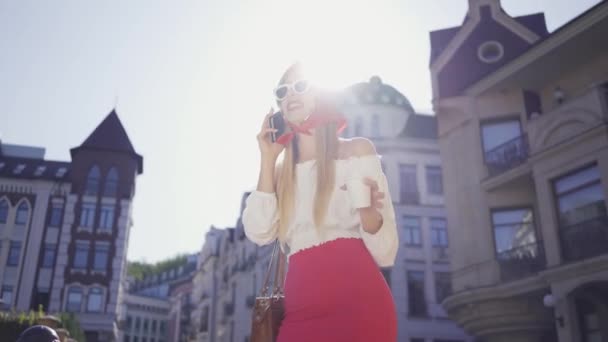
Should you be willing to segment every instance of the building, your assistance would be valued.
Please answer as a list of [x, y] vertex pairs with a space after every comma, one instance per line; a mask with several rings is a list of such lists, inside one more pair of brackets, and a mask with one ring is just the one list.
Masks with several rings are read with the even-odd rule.
[[131, 210], [137, 176], [143, 172], [143, 159], [134, 149], [115, 111], [112, 111], [80, 146], [71, 149], [71, 162], [44, 160], [44, 148], [1, 144], [0, 157], [0, 275], [3, 309], [24, 311], [41, 307], [51, 312], [66, 311], [76, 313], [89, 342], [115, 340], [119, 331], [116, 324], [123, 293], [122, 282], [125, 273], [127, 248], [131, 224]]
[[189, 325], [182, 317], [189, 317], [190, 303], [190, 296], [193, 273], [196, 267], [197, 254], [187, 255], [184, 264], [165, 270], [157, 274], [147, 276], [140, 280], [129, 279], [126, 286], [128, 293], [124, 299], [123, 306], [122, 336], [119, 340], [126, 342], [170, 342], [187, 341]]
[[128, 293], [124, 297], [123, 304], [126, 310], [126, 319], [122, 333], [124, 342], [168, 342], [168, 320], [170, 308], [170, 302], [165, 298], [161, 298], [150, 296], [136, 295]]
[[447, 315], [440, 302], [450, 293], [449, 258], [450, 251], [447, 230], [459, 231], [459, 227], [451, 224], [446, 218], [444, 205], [441, 166], [435, 117], [416, 113], [407, 98], [393, 87], [384, 83], [375, 75], [367, 82], [358, 83], [346, 89], [340, 105], [348, 119], [349, 125], [344, 136], [368, 136], [374, 143], [380, 155], [394, 205], [401, 244], [394, 266], [382, 270], [393, 294], [398, 314], [399, 341], [427, 342], [438, 341], [464, 341], [470, 339], [455, 323], [448, 320]]
[[[200, 254], [197, 272], [194, 278], [192, 298], [195, 306], [192, 312], [191, 320], [193, 329], [192, 340], [200, 342], [219, 342], [248, 341], [250, 333], [252, 310], [255, 299], [262, 285], [263, 278], [266, 273], [272, 250], [272, 245], [260, 247], [248, 240], [245, 235], [241, 217], [234, 228], [219, 229], [212, 227], [208, 232]], [[241, 207], [241, 215], [244, 208], [245, 201], [249, 193], [245, 193], [242, 198]]]
[[431, 72], [435, 110], [438, 118], [439, 140], [443, 169], [448, 222], [459, 229], [449, 231], [451, 250], [453, 294], [443, 302], [450, 316], [470, 333], [487, 341], [608, 341], [608, 223], [606, 201], [608, 190], [608, 47], [604, 42], [608, 28], [608, 1], [603, 1], [553, 32], [548, 33], [543, 13], [515, 17], [509, 16], [501, 7], [500, 0], [471, 0], [462, 26], [431, 32]]

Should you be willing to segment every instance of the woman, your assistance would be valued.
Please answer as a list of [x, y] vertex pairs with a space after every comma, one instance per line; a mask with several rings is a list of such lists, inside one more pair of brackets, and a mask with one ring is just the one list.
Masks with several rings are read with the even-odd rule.
[[[398, 239], [393, 208], [380, 161], [371, 142], [362, 138], [338, 139], [344, 119], [323, 102], [319, 101], [319, 93], [308, 85], [300, 66], [296, 64], [287, 70], [275, 91], [279, 106], [293, 133], [282, 137], [282, 143], [272, 143], [269, 136], [275, 130], [269, 127], [268, 121], [272, 111], [266, 116], [261, 130], [257, 137], [261, 154], [261, 166], [257, 188], [247, 199], [243, 220], [247, 237], [258, 245], [266, 245], [278, 238], [287, 251], [289, 265], [285, 282], [285, 316], [279, 332], [278, 342], [369, 341], [380, 342], [397, 340], [397, 319], [391, 292], [378, 267], [393, 266], [398, 247]], [[370, 207], [354, 209], [345, 184], [356, 174], [370, 187]], [[277, 160], [282, 151], [284, 155], [282, 163], [276, 168]]]

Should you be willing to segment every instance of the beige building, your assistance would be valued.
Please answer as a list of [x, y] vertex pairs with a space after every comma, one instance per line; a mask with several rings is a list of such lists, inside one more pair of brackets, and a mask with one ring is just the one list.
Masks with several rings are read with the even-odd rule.
[[501, 341], [608, 341], [608, 224], [606, 200], [608, 193], [608, 66], [608, 2], [603, 1], [553, 32], [547, 32], [543, 13], [511, 18], [501, 7], [499, 0], [469, 0], [469, 10], [462, 26], [431, 32], [431, 71], [435, 109], [437, 113], [448, 222], [457, 229], [448, 229], [451, 251], [453, 294], [443, 302], [450, 316], [472, 334], [488, 342]]

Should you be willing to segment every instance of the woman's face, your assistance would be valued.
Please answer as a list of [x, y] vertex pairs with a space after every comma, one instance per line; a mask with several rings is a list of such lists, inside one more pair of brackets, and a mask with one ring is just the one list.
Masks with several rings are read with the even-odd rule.
[[[315, 96], [313, 88], [309, 84], [305, 87], [301, 81], [306, 81], [302, 72], [296, 68], [289, 71], [284, 78], [284, 83], [279, 85], [279, 87], [284, 84], [290, 85], [287, 89], [287, 93], [283, 99], [279, 101], [279, 106], [286, 119], [294, 123], [299, 123], [305, 120], [313, 111], [315, 107]], [[303, 89], [307, 89], [305, 92], [299, 92]], [[298, 91], [294, 91], [294, 85]]]

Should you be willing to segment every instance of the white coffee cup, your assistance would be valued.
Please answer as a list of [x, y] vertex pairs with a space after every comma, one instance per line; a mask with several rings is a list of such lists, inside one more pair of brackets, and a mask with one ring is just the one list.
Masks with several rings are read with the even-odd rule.
[[347, 181], [347, 190], [352, 203], [353, 207], [357, 209], [370, 207], [371, 203], [371, 190], [369, 186], [365, 184], [362, 178], [353, 178]]

